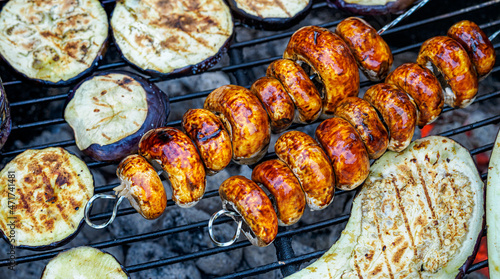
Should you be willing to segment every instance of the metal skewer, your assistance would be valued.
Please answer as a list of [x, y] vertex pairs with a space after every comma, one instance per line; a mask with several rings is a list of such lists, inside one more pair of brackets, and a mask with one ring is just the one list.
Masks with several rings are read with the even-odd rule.
[[380, 35], [386, 31], [394, 26], [417, 10], [422, 7], [430, 1], [431, 0], [424, 0], [419, 3], [411, 8], [391, 22], [381, 28], [378, 32], [379, 36]]

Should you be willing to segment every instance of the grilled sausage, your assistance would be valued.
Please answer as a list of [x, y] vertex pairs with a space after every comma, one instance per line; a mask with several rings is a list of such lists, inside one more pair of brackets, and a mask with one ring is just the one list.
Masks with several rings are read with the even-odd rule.
[[258, 184], [263, 186], [271, 193], [275, 200], [275, 207], [278, 218], [278, 224], [282, 226], [288, 226], [297, 222], [303, 215], [305, 207], [305, 195], [298, 180], [288, 166], [280, 160], [269, 160], [257, 165], [252, 172], [252, 180]]
[[324, 87], [322, 91], [323, 98], [323, 109], [322, 116], [327, 117], [332, 115], [335, 108], [342, 99], [351, 96], [357, 96], [359, 89], [359, 74], [357, 65], [353, 56], [345, 42], [337, 35], [327, 29], [315, 26], [307, 26], [301, 28], [293, 34], [282, 57], [307, 63], [318, 76]]
[[421, 48], [417, 59], [417, 63], [430, 69], [435, 67], [443, 77], [442, 84], [445, 93], [444, 98], [445, 103], [453, 107], [458, 107], [462, 108], [467, 106], [472, 103], [476, 96], [478, 89], [478, 80], [476, 74], [473, 69], [470, 59], [466, 51], [458, 42], [451, 38], [444, 36], [439, 36], [430, 39], [424, 42]]
[[322, 103], [321, 96], [307, 74], [298, 64], [291, 60], [287, 59], [278, 59], [270, 64], [267, 69], [267, 75], [274, 77], [281, 82], [293, 101], [297, 109], [294, 121], [300, 123], [307, 123], [316, 120], [320, 115], [322, 108]]
[[265, 108], [270, 119], [271, 130], [275, 133], [278, 133], [287, 129], [291, 125], [294, 118], [295, 108], [294, 103], [279, 80], [272, 77], [262, 77], [255, 81], [250, 89], [259, 99]]
[[186, 208], [195, 205], [202, 197], [205, 191], [206, 182], [204, 166], [195, 146], [189, 137], [176, 128], [168, 127], [163, 127], [148, 131], [141, 139], [139, 146], [139, 154], [143, 156], [151, 162], [158, 162], [166, 173], [166, 177], [169, 179], [173, 192], [173, 201], [181, 207]]
[[167, 205], [167, 197], [162, 182], [155, 169], [142, 156], [134, 154], [136, 155], [130, 155], [123, 159], [118, 166], [116, 173], [122, 184], [113, 189], [119, 197], [124, 196], [128, 199], [131, 205], [146, 219], [156, 219], [163, 213]]
[[257, 97], [249, 90], [243, 87], [234, 85], [226, 85], [218, 88], [209, 94], [204, 103], [204, 108], [213, 112], [218, 115], [229, 132], [233, 145], [233, 159], [236, 163], [243, 164], [251, 164], [256, 162], [262, 158], [267, 151], [270, 139], [270, 126], [267, 114]]
[[362, 19], [355, 17], [349, 17], [340, 22], [336, 28], [336, 34], [340, 36], [347, 44], [360, 68], [366, 77], [372, 81], [379, 81], [385, 78], [390, 71], [393, 61], [392, 53], [388, 45], [372, 26]]
[[421, 127], [433, 122], [441, 113], [444, 103], [443, 95], [441, 86], [437, 78], [433, 75], [431, 71], [414, 63], [405, 63], [397, 68], [389, 74], [385, 81], [387, 83], [395, 85], [410, 96], [411, 96], [415, 103], [419, 112], [417, 125]]
[[326, 207], [333, 201], [335, 184], [335, 174], [329, 159], [318, 143], [311, 136], [299, 131], [289, 131], [278, 138], [275, 147], [276, 154], [292, 171], [301, 183], [306, 199], [307, 203], [312, 210], [320, 210]]
[[377, 159], [386, 151], [389, 141], [389, 135], [386, 128], [378, 115], [376, 110], [366, 101], [357, 97], [348, 97], [341, 102], [337, 107], [335, 111], [335, 115], [348, 121], [356, 130], [359, 136], [362, 140], [371, 159]]
[[476, 70], [479, 79], [482, 79], [490, 73], [495, 64], [496, 56], [495, 50], [490, 40], [479, 26], [473, 22], [467, 20], [463, 20], [453, 25], [448, 31], [448, 36], [454, 39], [461, 44], [461, 45], [467, 52]]
[[388, 149], [397, 152], [404, 150], [410, 143], [414, 133], [417, 117], [417, 112], [415, 106], [407, 95], [395, 86], [384, 83], [373, 85], [368, 89], [363, 98], [379, 111], [384, 121], [388, 126], [390, 137]]
[[242, 176], [232, 176], [224, 181], [220, 186], [219, 192], [222, 203], [224, 209], [238, 212], [242, 216], [246, 226], [242, 226], [242, 231], [252, 244], [261, 247], [266, 246], [272, 243], [277, 235], [278, 227], [278, 219], [271, 202], [262, 189], [254, 182]]
[[353, 126], [343, 119], [338, 117], [333, 117], [322, 122], [317, 128], [315, 134], [317, 139], [325, 151], [332, 162], [333, 168], [335, 172], [336, 182], [336, 187], [343, 190], [350, 190], [354, 189], [362, 183], [367, 177], [369, 173], [369, 157], [364, 145]]
[[232, 158], [232, 147], [230, 137], [219, 118], [210, 111], [203, 109], [189, 109], [184, 115], [182, 119], [182, 127], [185, 133], [189, 136], [196, 146], [203, 161], [208, 175], [212, 175], [224, 169], [230, 162]]

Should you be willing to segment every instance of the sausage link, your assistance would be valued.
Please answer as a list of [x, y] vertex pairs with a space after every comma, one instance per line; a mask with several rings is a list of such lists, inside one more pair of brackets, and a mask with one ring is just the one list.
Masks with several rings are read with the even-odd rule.
[[352, 125], [344, 119], [337, 117], [333, 117], [322, 122], [317, 128], [315, 134], [317, 139], [332, 162], [333, 168], [335, 172], [336, 182], [336, 187], [343, 190], [352, 190], [361, 184], [367, 177], [369, 173], [369, 156], [361, 139]]
[[320, 116], [322, 109], [322, 100], [320, 94], [302, 67], [293, 61], [288, 59], [277, 59], [268, 66], [266, 74], [279, 80], [283, 85], [286, 91], [290, 96], [296, 108], [296, 112], [294, 121], [300, 123], [308, 123], [314, 121]]
[[400, 152], [406, 148], [410, 143], [415, 130], [417, 118], [417, 112], [415, 106], [408, 95], [395, 86], [390, 84], [383, 83], [372, 86], [368, 89], [363, 98], [367, 101], [380, 112], [384, 121], [388, 126], [390, 137], [388, 149], [392, 151]]
[[443, 36], [439, 36], [430, 39], [424, 42], [421, 48], [417, 59], [417, 63], [430, 69], [435, 67], [443, 77], [441, 86], [442, 85], [445, 94], [444, 99], [445, 103], [453, 107], [458, 107], [462, 108], [467, 106], [472, 103], [476, 96], [478, 89], [478, 80], [469, 57], [465, 49], [456, 41], [449, 37]]
[[232, 158], [232, 147], [229, 135], [219, 118], [210, 111], [203, 109], [189, 109], [184, 115], [182, 121], [182, 127], [184, 131], [191, 139], [195, 144], [204, 163], [208, 175], [212, 175], [224, 169], [230, 162]]
[[116, 193], [118, 197], [125, 196], [133, 207], [146, 219], [155, 219], [162, 215], [167, 205], [167, 197], [162, 182], [155, 169], [140, 155], [135, 154], [128, 156], [121, 161], [117, 168], [116, 173], [121, 182], [121, 185], [113, 189]]
[[270, 160], [261, 163], [254, 168], [252, 172], [252, 180], [258, 184], [263, 186], [271, 193], [275, 200], [275, 207], [278, 218], [278, 224], [284, 226], [288, 226], [297, 222], [303, 215], [305, 207], [305, 195], [298, 180], [285, 163], [279, 160]]
[[290, 131], [279, 137], [275, 145], [275, 150], [276, 154], [292, 171], [301, 183], [306, 198], [306, 202], [312, 210], [320, 210], [326, 207], [333, 201], [335, 184], [335, 175], [328, 157], [318, 143], [311, 136], [299, 131]]
[[170, 182], [173, 192], [173, 201], [178, 205], [185, 208], [193, 206], [201, 199], [205, 191], [206, 181], [204, 166], [199, 154], [190, 138], [178, 129], [170, 127], [164, 127], [148, 131], [141, 139], [139, 145], [139, 154], [143, 156], [150, 161], [154, 161], [160, 164]]
[[336, 109], [335, 115], [348, 121], [356, 130], [362, 140], [371, 159], [377, 159], [386, 151], [389, 141], [389, 135], [382, 121], [379, 117], [377, 111], [366, 101], [357, 97], [348, 97], [342, 101]]
[[267, 111], [270, 122], [272, 132], [278, 133], [287, 129], [292, 123], [294, 118], [295, 108], [293, 101], [279, 80], [272, 77], [262, 77], [255, 81], [250, 89], [259, 99]]
[[233, 149], [233, 159], [236, 163], [243, 164], [251, 164], [256, 162], [262, 158], [266, 153], [270, 140], [271, 129], [267, 113], [257, 97], [249, 90], [243, 87], [234, 85], [226, 85], [218, 88], [211, 92], [206, 99], [204, 104], [204, 108], [213, 112], [219, 116], [229, 133], [231, 137]]
[[359, 72], [354, 58], [346, 43], [339, 36], [327, 29], [316, 26], [307, 26], [301, 28], [293, 34], [282, 57], [297, 61], [301, 61], [307, 63], [318, 76], [324, 86], [323, 90], [323, 111], [322, 117], [329, 117], [333, 115], [335, 108], [342, 99], [351, 96], [357, 96], [359, 89]]
[[336, 34], [338, 35], [345, 41], [355, 58], [357, 63], [366, 77], [372, 81], [379, 81], [385, 78], [391, 69], [393, 61], [393, 55], [388, 45], [372, 26], [362, 19], [355, 17], [349, 17], [340, 22], [336, 28]]
[[243, 218], [246, 225], [242, 227], [242, 231], [252, 244], [261, 247], [271, 244], [274, 240], [278, 231], [278, 219], [271, 202], [263, 190], [253, 181], [239, 175], [233, 176], [227, 179], [220, 185], [219, 190], [220, 197], [223, 203], [224, 209], [238, 212]]

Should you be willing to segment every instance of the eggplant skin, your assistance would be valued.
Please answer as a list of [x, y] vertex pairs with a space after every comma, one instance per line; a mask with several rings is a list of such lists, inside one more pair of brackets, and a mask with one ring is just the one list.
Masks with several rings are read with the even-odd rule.
[[[419, 0], [371, 0], [373, 1], [367, 0], [327, 0], [328, 6], [344, 10], [350, 12], [354, 14], [365, 15], [378, 15], [391, 13], [396, 14], [404, 12], [408, 8], [414, 3], [421, 1]], [[369, 3], [375, 3], [373, 5]]]
[[30, 1], [14, 0], [8, 2], [3, 8], [0, 14], [0, 55], [3, 61], [22, 77], [35, 82], [51, 86], [64, 86], [72, 83], [91, 73], [97, 66], [107, 49], [109, 29], [107, 15], [101, 3], [96, 0], [89, 0], [71, 1], [65, 0], [43, 1]]
[[[117, 139], [106, 140], [106, 144], [95, 143], [81, 148], [82, 152], [96, 160], [103, 161], [111, 161], [116, 162], [133, 153], [137, 153], [138, 149], [138, 144], [142, 136], [149, 130], [160, 127], [165, 126], [170, 112], [170, 107], [168, 95], [161, 91], [157, 86], [146, 79], [132, 73], [123, 71], [110, 71], [104, 72], [96, 73], [77, 84], [71, 92], [69, 93], [65, 108], [65, 119], [75, 131], [75, 126], [74, 121], [83, 121], [83, 119], [69, 119], [73, 117], [71, 111], [78, 110], [78, 107], [71, 107], [70, 103], [74, 98], [76, 93], [81, 87], [85, 83], [97, 77], [102, 79], [110, 77], [110, 80], [117, 78], [123, 78], [115, 82], [122, 88], [128, 88], [126, 84], [122, 84], [126, 77], [132, 79], [131, 84], [138, 84], [144, 89], [147, 103], [147, 112], [146, 117], [140, 127], [136, 123], [137, 130], [128, 136]], [[75, 137], [78, 146], [79, 142], [76, 132]], [[100, 95], [104, 94], [108, 90], [103, 90]], [[86, 136], [85, 132], [81, 135]]]
[[126, 270], [113, 255], [95, 248], [87, 246], [81, 246], [61, 252], [47, 264], [43, 271], [41, 279], [52, 279], [75, 278], [108, 278], [112, 279], [125, 278], [130, 278], [130, 277]]
[[189, 1], [162, 1], [158, 0], [146, 1], [121, 0], [117, 2], [111, 21], [113, 37], [118, 50], [125, 61], [135, 68], [150, 75], [165, 78], [171, 78], [200, 73], [216, 65], [227, 50], [232, 39], [234, 26], [229, 8], [222, 0], [203, 1], [199, 0]]
[[[271, 30], [282, 30], [290, 27], [299, 22], [307, 16], [311, 9], [313, 1], [311, 0], [306, 1], [292, 0], [294, 1], [286, 0], [261, 0], [259, 1], [247, 0], [243, 2], [251, 2], [250, 6], [254, 6], [257, 2], [262, 2], [261, 5], [264, 6], [267, 4], [280, 7], [284, 15], [280, 16], [275, 15], [271, 16], [259, 15], [259, 12], [254, 10], [246, 10], [238, 6], [238, 2], [242, 0], [227, 0], [228, 3], [235, 17], [241, 20], [244, 25], [250, 26], [258, 29]], [[301, 10], [296, 11], [292, 14], [286, 10], [286, 6], [290, 5], [290, 2], [301, 2], [294, 4], [300, 5], [307, 2]], [[265, 12], [267, 9], [263, 8]]]
[[10, 108], [9, 104], [4, 87], [3, 87], [1, 79], [0, 80], [0, 150], [1, 150], [7, 139], [10, 133], [11, 129], [11, 123]]
[[315, 263], [290, 277], [296, 278], [461, 278], [464, 274], [465, 268], [472, 263], [484, 226], [484, 185], [469, 151], [451, 139], [438, 136], [433, 136], [414, 141], [404, 152], [387, 152], [372, 165], [369, 176], [363, 187], [354, 200], [349, 221], [339, 240]]
[[0, 199], [2, 204], [8, 204], [9, 197], [8, 193], [14, 191], [16, 196], [15, 201], [17, 205], [14, 212], [10, 212], [7, 206], [0, 208], [0, 228], [5, 239], [9, 241], [10, 230], [8, 224], [12, 215], [17, 220], [14, 246], [34, 250], [44, 250], [56, 248], [70, 241], [77, 233], [83, 224], [84, 208], [94, 191], [94, 183], [92, 175], [83, 161], [61, 148], [47, 148], [40, 150], [34, 150], [30, 149], [22, 153], [9, 162], [0, 173]]

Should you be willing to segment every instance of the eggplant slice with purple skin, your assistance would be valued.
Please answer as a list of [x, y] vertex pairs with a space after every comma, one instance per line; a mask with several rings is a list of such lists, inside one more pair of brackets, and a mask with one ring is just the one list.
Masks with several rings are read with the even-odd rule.
[[243, 24], [251, 26], [256, 28], [268, 30], [279, 30], [288, 28], [306, 17], [312, 6], [312, 0], [227, 0], [235, 16], [241, 20]]
[[297, 278], [461, 278], [474, 259], [481, 238], [484, 225], [484, 185], [473, 160], [468, 150], [452, 140], [444, 137], [434, 136], [414, 141], [406, 150], [400, 153], [388, 151], [372, 165], [369, 176], [354, 200], [350, 218], [339, 240], [319, 259], [315, 263], [290, 277]]
[[416, 2], [418, 2], [421, 0], [327, 0], [328, 5], [332, 7], [344, 10], [350, 12], [354, 14], [363, 15], [376, 15], [392, 13], [393, 14], [398, 14], [403, 12]]
[[119, 0], [116, 5], [111, 20], [112, 29], [115, 42], [124, 59], [140, 70], [152, 75], [173, 77], [203, 72], [217, 64], [227, 49], [233, 33], [233, 22], [229, 8], [223, 0], [196, 0], [188, 1], [174, 0], [170, 1], [152, 0], [147, 1], [129, 0]]
[[79, 278], [92, 278], [123, 279], [130, 278], [127, 272], [114, 256], [108, 253], [92, 247], [86, 246], [82, 246], [73, 248], [60, 253], [47, 264], [43, 271], [41, 279], [56, 279]]
[[170, 110], [168, 96], [155, 85], [147, 80], [137, 75], [122, 71], [115, 71], [96, 74], [79, 83], [69, 94], [64, 114], [64, 118], [73, 129], [77, 146], [85, 154], [99, 161], [118, 161], [130, 154], [137, 152], [140, 139], [149, 130], [160, 127], [165, 126]]
[[43, 250], [52, 249], [65, 244], [75, 236], [83, 223], [85, 206], [94, 193], [94, 183], [92, 175], [83, 161], [61, 148], [48, 148], [39, 150], [30, 149], [18, 155], [6, 165], [0, 173], [0, 227], [3, 238], [16, 247], [34, 250]]
[[0, 80], [0, 150], [1, 150], [7, 139], [10, 133], [11, 129], [11, 124], [10, 107], [7, 98], [1, 79]]
[[106, 12], [98, 0], [62, 0], [40, 1], [12, 0], [7, 2], [0, 13], [0, 53], [3, 59], [16, 71], [26, 78], [48, 85], [66, 85], [89, 73], [97, 66], [97, 62], [101, 59], [107, 47], [109, 26]]

